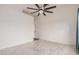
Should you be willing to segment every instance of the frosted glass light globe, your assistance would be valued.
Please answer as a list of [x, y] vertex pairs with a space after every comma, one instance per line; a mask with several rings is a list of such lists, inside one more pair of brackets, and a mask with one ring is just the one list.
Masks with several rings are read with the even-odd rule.
[[39, 13], [42, 14], [43, 12], [43, 10], [40, 10]]

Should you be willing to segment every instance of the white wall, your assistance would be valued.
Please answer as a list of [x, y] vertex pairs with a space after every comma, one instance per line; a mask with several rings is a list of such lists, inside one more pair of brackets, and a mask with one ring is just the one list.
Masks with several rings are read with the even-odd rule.
[[37, 33], [38, 31], [37, 35], [37, 37], [38, 35], [40, 39], [48, 40], [51, 41], [60, 43], [64, 44], [68, 44], [75, 45], [76, 39], [76, 27], [77, 13], [77, 9], [79, 5], [55, 5], [58, 7], [54, 9], [53, 10], [54, 13], [52, 14], [47, 14], [47, 16], [40, 15], [38, 18], [37, 23]]
[[26, 43], [32, 41], [34, 36], [34, 24], [33, 17], [26, 14], [22, 13], [23, 8], [25, 8], [25, 5], [0, 5], [0, 49], [13, 46]]

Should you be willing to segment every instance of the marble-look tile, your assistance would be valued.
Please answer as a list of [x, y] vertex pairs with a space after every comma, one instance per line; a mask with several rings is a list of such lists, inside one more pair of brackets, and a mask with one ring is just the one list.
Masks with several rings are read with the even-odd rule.
[[2, 49], [4, 50], [0, 50], [0, 55], [73, 55], [77, 54], [76, 51], [75, 46], [66, 45], [57, 43], [49, 42], [51, 41], [42, 40], [38, 40], [36, 41], [35, 41], [24, 44], [18, 46]]

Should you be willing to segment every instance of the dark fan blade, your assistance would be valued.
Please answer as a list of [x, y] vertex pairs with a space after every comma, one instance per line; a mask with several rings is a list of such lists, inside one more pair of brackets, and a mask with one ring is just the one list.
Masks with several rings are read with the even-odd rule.
[[52, 6], [52, 7], [45, 8], [45, 10], [52, 9], [52, 8], [56, 8], [56, 6]]
[[40, 8], [38, 4], [35, 4], [37, 8]]
[[37, 11], [30, 13], [32, 14], [40, 11], [38, 9]]
[[26, 13], [28, 13], [24, 10], [21, 12]]
[[37, 16], [41, 15], [40, 14], [39, 12]]
[[49, 4], [44, 4], [43, 6], [44, 8]]
[[52, 11], [51, 11], [46, 11], [44, 12], [53, 13]]
[[23, 10], [22, 12], [26, 14], [28, 14], [32, 16], [28, 11]]
[[27, 9], [37, 10], [39, 9], [27, 7]]
[[43, 15], [46, 16], [46, 15], [43, 11]]

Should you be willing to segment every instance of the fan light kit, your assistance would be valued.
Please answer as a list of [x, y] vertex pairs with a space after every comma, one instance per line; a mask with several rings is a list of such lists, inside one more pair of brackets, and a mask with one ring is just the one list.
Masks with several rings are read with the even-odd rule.
[[37, 17], [38, 16], [41, 14], [44, 14], [42, 15], [46, 16], [46, 12], [48, 13], [52, 13], [54, 12], [48, 10], [51, 9], [56, 8], [56, 6], [52, 6], [48, 7], [46, 7], [50, 5], [48, 4], [43, 4], [40, 8], [40, 5], [36, 4], [34, 5], [38, 8], [25, 7], [28, 9], [35, 10], [34, 12], [31, 12], [31, 14], [37, 13]]

